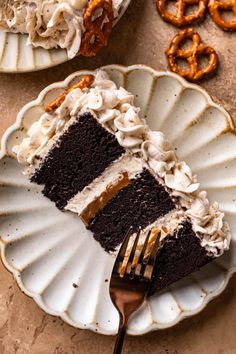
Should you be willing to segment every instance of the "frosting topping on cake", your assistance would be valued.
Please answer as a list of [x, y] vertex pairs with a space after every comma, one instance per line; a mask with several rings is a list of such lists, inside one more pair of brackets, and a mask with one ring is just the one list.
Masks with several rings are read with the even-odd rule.
[[223, 219], [225, 214], [219, 211], [218, 203], [210, 204], [205, 191], [199, 191], [199, 184], [196, 177], [186, 163], [178, 160], [173, 148], [165, 138], [163, 133], [151, 131], [145, 121], [139, 117], [139, 108], [134, 106], [134, 96], [123, 88], [117, 88], [104, 71], [100, 70], [95, 74], [94, 82], [89, 88], [72, 90], [66, 97], [65, 101], [54, 112], [43, 114], [38, 122], [34, 123], [28, 132], [28, 137], [24, 139], [20, 146], [16, 147], [17, 157], [20, 163], [29, 164], [34, 163], [35, 156], [39, 155], [54, 135], [62, 130], [67, 122], [72, 118], [87, 111], [92, 111], [93, 115], [97, 117], [98, 121], [116, 136], [121, 146], [125, 147], [137, 156], [142, 157], [154, 172], [162, 179], [170, 190], [172, 196], [176, 197], [192, 222], [193, 228], [201, 240], [202, 244], [210, 254], [217, 256], [221, 254], [228, 248], [230, 240], [230, 232], [227, 224]]
[[[28, 39], [28, 43], [36, 47], [40, 46], [46, 49], [56, 48], [58, 46], [67, 50], [69, 58], [73, 58], [79, 51], [82, 35], [84, 31], [83, 20], [83, 13], [89, 3], [89, 0], [12, 0], [3, 0], [3, 4], [0, 7], [0, 27], [7, 31], [18, 33], [26, 33], [29, 35]], [[123, 0], [115, 0], [113, 3], [114, 16], [117, 17], [119, 9]]]
[[51, 113], [44, 113], [37, 122], [33, 124], [27, 133], [28, 137], [23, 141], [21, 145], [15, 148], [19, 162], [25, 164], [30, 164], [34, 163], [35, 157], [39, 155], [53, 136], [63, 130], [64, 126], [71, 118], [76, 116], [81, 113], [92, 110], [99, 121], [115, 134], [121, 146], [128, 148], [135, 152], [139, 151], [144, 136], [148, 129], [146, 122], [139, 118], [139, 108], [134, 106], [134, 96], [122, 88], [117, 89], [115, 83], [110, 80], [105, 72], [99, 70], [96, 75], [93, 83], [90, 88], [80, 89], [76, 89], [70, 92], [61, 106]]
[[177, 157], [172, 147], [165, 139], [163, 133], [159, 132], [149, 132], [147, 138], [149, 139], [142, 144], [142, 152], [143, 156], [150, 166], [158, 175], [164, 179], [165, 183], [172, 191], [172, 195], [179, 198], [182, 207], [186, 209], [186, 215], [191, 219], [194, 231], [198, 234], [201, 239], [203, 245], [208, 251], [216, 256], [222, 254], [226, 248], [228, 249], [230, 241], [230, 232], [227, 223], [224, 222], [224, 214], [219, 210], [219, 206], [217, 202], [214, 202], [211, 206], [207, 196], [207, 192], [198, 190], [200, 185], [197, 181], [196, 176], [192, 174], [190, 167], [183, 161], [178, 161]]

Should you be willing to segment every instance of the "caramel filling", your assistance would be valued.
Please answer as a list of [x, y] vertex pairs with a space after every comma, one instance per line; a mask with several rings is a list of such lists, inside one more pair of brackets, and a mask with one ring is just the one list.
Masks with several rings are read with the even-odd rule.
[[101, 195], [89, 204], [81, 214], [80, 216], [83, 222], [87, 225], [88, 225], [89, 221], [94, 218], [98, 211], [102, 209], [107, 203], [110, 200], [115, 196], [118, 192], [129, 184], [129, 180], [128, 173], [124, 172], [116, 182], [107, 186], [105, 191], [101, 193]]

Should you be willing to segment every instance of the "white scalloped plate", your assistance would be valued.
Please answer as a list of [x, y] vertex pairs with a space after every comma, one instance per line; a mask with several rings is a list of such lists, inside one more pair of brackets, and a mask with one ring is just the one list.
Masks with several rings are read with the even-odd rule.
[[[63, 63], [69, 60], [67, 54], [66, 50], [61, 49], [57, 49], [47, 50], [40, 47], [34, 48], [27, 44], [27, 35], [11, 33], [7, 33], [0, 29], [0, 72], [6, 72], [10, 73], [21, 72], [28, 72], [40, 70], [55, 66], [59, 64]], [[119, 14], [114, 23], [114, 25], [118, 22], [123, 15], [130, 4], [131, 0], [123, 0], [123, 4], [120, 6]]]
[[[68, 323], [76, 327], [89, 329], [105, 334], [115, 334], [118, 326], [118, 315], [109, 298], [108, 281], [114, 260], [111, 256], [105, 253], [76, 215], [59, 212], [53, 204], [41, 195], [39, 187], [29, 183], [23, 175], [12, 153], [12, 146], [23, 138], [26, 130], [42, 113], [45, 104], [82, 75], [89, 71], [73, 73], [63, 82], [52, 84], [42, 91], [37, 99], [23, 108], [19, 114], [16, 122], [5, 134], [2, 141], [2, 153], [0, 163], [0, 187], [1, 253], [4, 264], [13, 274], [23, 292], [30, 296], [48, 313], [59, 316]], [[164, 292], [149, 299], [140, 311], [130, 322], [128, 330], [130, 334], [139, 335], [155, 329], [171, 327], [182, 319], [197, 313], [204, 308], [211, 299], [221, 293], [227, 284], [230, 276], [236, 269], [236, 138], [232, 120], [225, 110], [214, 103], [206, 92], [199, 87], [188, 83], [173, 73], [159, 72], [142, 65], [137, 65], [126, 68], [116, 65], [104, 67], [113, 80], [135, 94], [136, 104], [142, 108], [142, 115], [146, 117], [152, 129], [161, 129], [173, 143], [180, 158], [186, 160], [198, 175], [202, 188], [207, 189], [211, 200], [218, 200], [231, 227], [233, 238], [230, 251], [218, 260], [174, 285]]]

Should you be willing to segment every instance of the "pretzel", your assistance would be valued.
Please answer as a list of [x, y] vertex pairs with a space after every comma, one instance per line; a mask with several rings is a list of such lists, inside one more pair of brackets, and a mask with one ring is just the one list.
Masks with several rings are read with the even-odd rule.
[[[98, 52], [102, 48], [107, 45], [110, 34], [112, 30], [113, 21], [114, 17], [112, 4], [112, 0], [93, 0], [85, 11], [83, 20], [84, 22], [85, 31], [82, 37], [80, 49], [80, 53], [84, 56], [89, 57], [95, 56]], [[97, 17], [95, 17], [97, 13], [102, 10], [102, 13]]]
[[64, 101], [68, 93], [75, 89], [80, 88], [81, 90], [88, 87], [93, 83], [94, 77], [93, 75], [85, 75], [79, 82], [75, 84], [71, 87], [64, 93], [61, 94], [54, 100], [46, 106], [45, 111], [49, 113], [53, 111], [59, 107]]
[[[236, 0], [210, 0], [208, 6], [210, 13], [212, 18], [216, 24], [217, 25], [226, 31], [232, 31], [236, 30]], [[228, 21], [223, 19], [221, 15], [220, 11], [231, 11], [234, 13], [235, 17], [234, 19]]]
[[[177, 12], [173, 13], [167, 10], [167, 5], [169, 1], [170, 0], [157, 0], [156, 2], [156, 6], [158, 11], [161, 16], [165, 21], [169, 22], [178, 27], [180, 27], [192, 24], [192, 23], [200, 20], [205, 16], [207, 5], [208, 0], [176, 0], [175, 7], [176, 7], [176, 11]], [[187, 8], [192, 5], [198, 5], [197, 11], [193, 13], [188, 15], [186, 14]]]
[[[192, 29], [186, 29], [179, 32], [173, 39], [169, 47], [166, 51], [167, 57], [171, 71], [175, 72], [188, 80], [194, 82], [198, 81], [207, 75], [214, 72], [217, 68], [218, 62], [218, 55], [214, 49], [202, 43], [199, 34]], [[205, 68], [200, 69], [198, 65], [198, 57], [203, 55], [208, 56], [209, 60], [208, 64]], [[177, 64], [175, 60], [179, 58], [186, 59], [189, 65], [189, 70], [180, 69]], [[188, 49], [180, 49], [180, 45], [188, 39], [192, 39], [192, 46]]]

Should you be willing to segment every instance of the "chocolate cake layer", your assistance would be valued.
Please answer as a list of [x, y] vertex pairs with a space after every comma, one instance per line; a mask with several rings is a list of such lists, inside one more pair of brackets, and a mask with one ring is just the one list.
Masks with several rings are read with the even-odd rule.
[[188, 275], [189, 274], [198, 270], [213, 259], [207, 255], [206, 249], [201, 246], [199, 238], [195, 235], [190, 222], [186, 221], [179, 230], [175, 231], [174, 235], [168, 236], [164, 239], [164, 243], [157, 257], [156, 263], [153, 275], [153, 279], [149, 296], [165, 288], [171, 284]]
[[122, 155], [126, 151], [119, 144], [114, 135], [111, 134], [99, 124], [95, 118], [88, 112], [80, 116], [74, 123], [70, 125], [66, 132], [60, 137], [58, 142], [50, 151], [31, 179], [35, 183], [44, 185], [43, 194], [47, 197], [54, 201], [59, 209], [63, 209], [69, 199], [77, 193], [81, 191], [103, 172], [110, 164]]
[[175, 208], [175, 205], [168, 193], [165, 189], [147, 169], [144, 169], [142, 173], [135, 179], [131, 180], [129, 185], [118, 192], [118, 194], [112, 199], [96, 214], [95, 218], [90, 221], [88, 228], [94, 233], [94, 237], [102, 246], [107, 251], [114, 251], [117, 246], [122, 242], [126, 233], [131, 226], [144, 228], [162, 216], [163, 216]]

